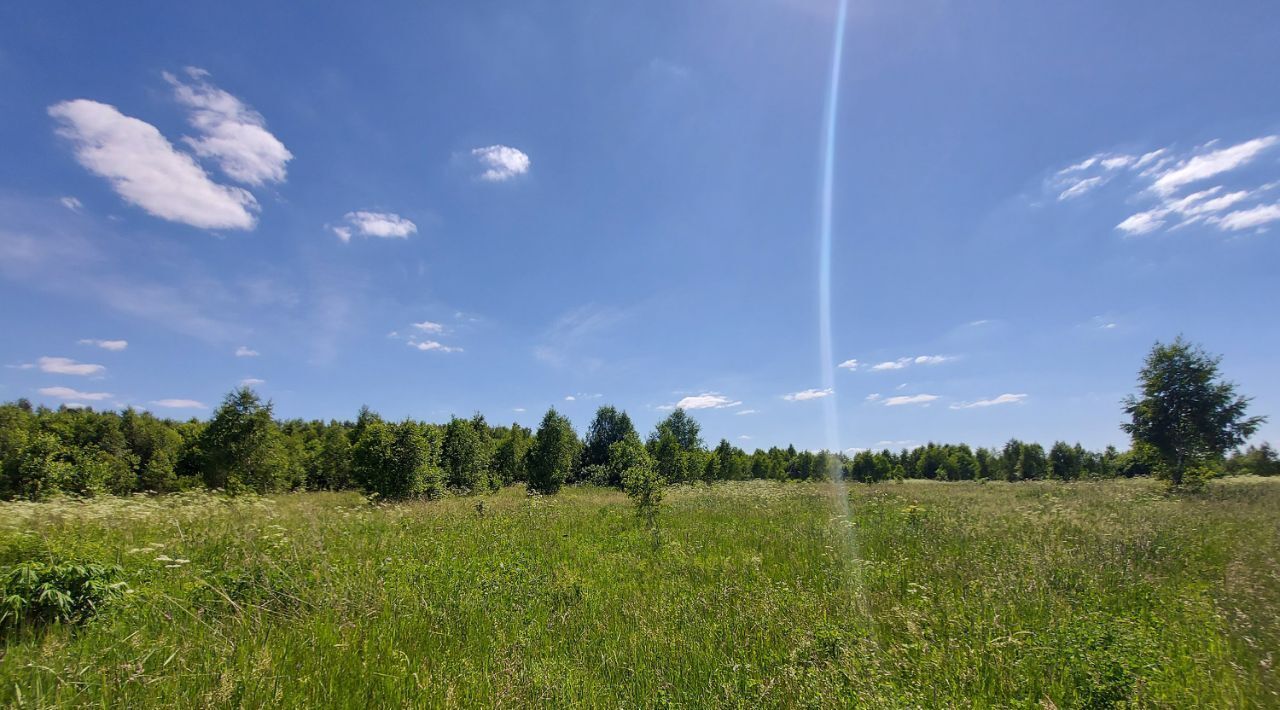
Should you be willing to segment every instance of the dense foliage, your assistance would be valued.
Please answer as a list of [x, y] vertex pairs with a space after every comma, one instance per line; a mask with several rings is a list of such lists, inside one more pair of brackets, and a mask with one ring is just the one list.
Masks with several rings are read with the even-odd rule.
[[1249, 401], [1218, 376], [1218, 360], [1179, 338], [1171, 345], [1156, 344], [1140, 373], [1140, 396], [1125, 401], [1133, 449], [1093, 451], [1058, 440], [1047, 450], [1040, 444], [1012, 439], [999, 448], [933, 443], [898, 451], [816, 452], [774, 447], [749, 453], [725, 440], [708, 449], [697, 420], [679, 408], [660, 421], [642, 444], [628, 414], [611, 406], [600, 407], [581, 441], [566, 417], [550, 408], [535, 433], [518, 425], [492, 427], [481, 414], [437, 424], [409, 420], [393, 425], [365, 407], [354, 422], [274, 420], [272, 406], [247, 387], [230, 392], [208, 422], [165, 420], [144, 412], [33, 408], [26, 400], [0, 405], [0, 498], [37, 500], [59, 493], [87, 496], [102, 493], [169, 492], [201, 487], [232, 492], [359, 489], [386, 498], [436, 497], [447, 490], [468, 495], [522, 482], [533, 492], [554, 493], [567, 483], [586, 482], [647, 492], [659, 484], [757, 479], [809, 481], [834, 478], [865, 483], [904, 479], [1025, 481], [1047, 479], [1066, 481], [1159, 475], [1179, 485], [1189, 469], [1199, 478], [1222, 474], [1280, 475], [1280, 460], [1267, 443], [1223, 457], [1255, 431], [1264, 418], [1244, 416]]
[[[208, 422], [162, 420], [147, 412], [34, 407], [22, 400], [0, 406], [0, 496], [36, 500], [60, 493], [78, 495], [168, 492], [201, 488], [259, 492], [358, 489], [388, 498], [435, 497], [447, 490], [466, 495], [520, 482], [539, 492], [555, 492], [566, 483], [582, 481], [622, 488], [630, 461], [615, 460], [620, 451], [633, 458], [638, 446], [647, 454], [644, 469], [667, 483], [754, 480], [819, 480], [836, 474], [848, 481], [867, 483], [903, 479], [1016, 481], [1050, 479], [1063, 481], [1152, 475], [1159, 462], [1145, 449], [1092, 451], [1060, 441], [1048, 448], [1014, 439], [997, 448], [931, 443], [910, 449], [837, 453], [774, 447], [747, 452], [723, 439], [710, 449], [702, 442], [696, 420], [678, 409], [656, 425], [647, 442], [641, 442], [625, 413], [603, 406], [582, 443], [567, 419], [552, 410], [535, 433], [519, 425], [490, 427], [481, 416], [435, 424], [416, 421], [387, 422], [365, 408], [355, 422], [272, 420], [270, 406], [247, 389], [231, 393]], [[1223, 474], [1280, 475], [1276, 452], [1265, 444], [1236, 453], [1215, 466]]]

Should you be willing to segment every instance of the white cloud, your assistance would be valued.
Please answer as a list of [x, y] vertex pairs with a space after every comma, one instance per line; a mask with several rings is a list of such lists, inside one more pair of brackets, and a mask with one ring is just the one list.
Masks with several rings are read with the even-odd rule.
[[97, 364], [80, 363], [72, 359], [61, 357], [50, 357], [46, 356], [38, 358], [38, 364], [41, 371], [48, 373], [84, 376], [97, 375], [105, 372], [105, 367]]
[[268, 131], [263, 117], [234, 96], [207, 82], [208, 72], [190, 67], [185, 70], [192, 83], [185, 83], [167, 71], [163, 77], [173, 86], [177, 100], [190, 109], [189, 122], [202, 136], [198, 138], [187, 137], [183, 139], [198, 156], [214, 160], [229, 178], [256, 187], [268, 182], [284, 182], [286, 175], [286, 165], [293, 157], [281, 141]]
[[741, 440], [751, 440], [752, 438], [751, 436], [744, 434], [737, 437]]
[[126, 349], [128, 345], [127, 340], [109, 340], [87, 339], [82, 339], [77, 342], [80, 344], [93, 345], [106, 350], [113, 351], [122, 351]]
[[566, 395], [564, 399], [564, 401], [576, 401], [576, 397], [573, 395]]
[[418, 231], [415, 223], [397, 214], [391, 213], [363, 211], [348, 212], [344, 217], [349, 226], [334, 226], [330, 228], [342, 241], [348, 242], [354, 233], [364, 237], [389, 238], [407, 238]]
[[1220, 218], [1214, 220], [1215, 224], [1226, 230], [1235, 231], [1243, 230], [1261, 226], [1280, 219], [1280, 203], [1275, 204], [1259, 205], [1249, 209], [1232, 212]]
[[60, 199], [60, 203], [69, 210], [78, 211], [82, 208], [82, 204], [78, 198], [71, 196], [65, 196]]
[[237, 357], [257, 357], [261, 353], [246, 346], [242, 345], [235, 350], [234, 355]]
[[851, 371], [856, 370], [859, 366], [858, 360], [854, 359], [850, 359], [845, 361], [838, 364], [837, 367], [842, 369], [846, 369]]
[[[1213, 140], [1179, 157], [1166, 148], [1154, 150], [1140, 156], [1099, 154], [1062, 170], [1046, 182], [1046, 187], [1058, 190], [1060, 200], [1079, 196], [1111, 180], [1116, 172], [1128, 170], [1138, 185], [1138, 191], [1129, 199], [1149, 202], [1154, 197], [1157, 203], [1133, 214], [1116, 224], [1115, 229], [1127, 235], [1143, 235], [1162, 229], [1174, 230], [1197, 224], [1211, 225], [1225, 232], [1245, 229], [1279, 219], [1268, 204], [1256, 202], [1263, 193], [1272, 189], [1279, 183], [1269, 183], [1253, 189], [1239, 189], [1224, 193], [1224, 185], [1215, 185], [1187, 194], [1179, 194], [1184, 188], [1209, 179], [1219, 177], [1250, 164], [1266, 151], [1280, 144], [1280, 135], [1266, 135], [1221, 148]], [[1222, 218], [1218, 215], [1232, 209], [1236, 211]]]
[[150, 404], [163, 408], [186, 409], [207, 409], [206, 405], [196, 400], [188, 399], [162, 399], [150, 401]]
[[250, 387], [264, 384], [267, 382], [263, 379], [250, 377], [240, 380], [239, 385], [243, 387]]
[[1068, 200], [1083, 195], [1104, 183], [1106, 178], [1098, 176], [1077, 180], [1059, 194], [1058, 199], [1060, 201]]
[[834, 393], [831, 388], [819, 389], [813, 388], [785, 395], [784, 394], [783, 399], [789, 401], [804, 401], [826, 397]]
[[409, 345], [421, 351], [433, 351], [445, 353], [462, 352], [463, 348], [448, 346], [437, 341], [431, 340], [417, 342], [410, 342]]
[[517, 407], [513, 408], [513, 412], [521, 413], [526, 411], [526, 408], [522, 407]]
[[938, 365], [956, 359], [954, 356], [942, 355], [921, 355], [912, 357], [902, 357], [895, 360], [882, 362], [871, 367], [871, 371], [880, 371], [901, 370], [913, 364], [920, 365]]
[[896, 370], [905, 368], [910, 364], [911, 358], [904, 358], [894, 361], [887, 361], [879, 363], [870, 368], [874, 371]]
[[515, 148], [502, 145], [493, 145], [488, 147], [475, 148], [471, 152], [485, 169], [480, 178], [487, 181], [494, 182], [504, 181], [528, 172], [531, 162], [528, 155]]
[[72, 400], [100, 401], [112, 397], [111, 393], [97, 392], [82, 392], [71, 388], [60, 386], [54, 386], [52, 387], [45, 387], [38, 390], [40, 394], [61, 399]]
[[916, 404], [926, 404], [934, 401], [938, 399], [938, 395], [926, 394], [920, 394], [916, 395], [891, 397], [884, 400], [884, 406], [898, 406]]
[[1149, 233], [1165, 224], [1163, 217], [1165, 210], [1150, 210], [1132, 215], [1116, 225], [1117, 229], [1133, 235], [1140, 235]]
[[422, 322], [412, 323], [411, 325], [422, 332], [439, 334], [443, 332], [444, 326], [439, 323], [428, 321], [424, 321]]
[[1160, 174], [1152, 186], [1156, 192], [1166, 197], [1186, 185], [1233, 170], [1250, 162], [1259, 154], [1280, 141], [1280, 136], [1273, 135], [1256, 138], [1230, 147], [1195, 156], [1182, 162], [1177, 166]]
[[241, 188], [218, 184], [188, 155], [179, 151], [151, 124], [122, 114], [113, 106], [85, 99], [60, 102], [48, 108], [48, 114], [60, 123], [58, 133], [72, 142], [77, 161], [91, 172], [108, 180], [119, 196], [156, 217], [206, 229], [253, 229], [259, 207], [253, 195]]
[[869, 402], [875, 402], [881, 398], [881, 394], [877, 393], [872, 393], [867, 395], [864, 399]]
[[977, 401], [966, 403], [955, 403], [950, 406], [951, 409], [959, 409], [980, 408], [1006, 404], [1018, 404], [1023, 402], [1027, 396], [1026, 394], [1015, 394], [1005, 393], [991, 399]]
[[752, 409], [744, 409], [736, 412], [735, 411], [735, 415], [749, 415], [758, 413], [758, 410]]
[[717, 393], [711, 392], [692, 396], [687, 396], [678, 401], [674, 407], [693, 410], [700, 409], [719, 409], [740, 406], [742, 402], [733, 400]]

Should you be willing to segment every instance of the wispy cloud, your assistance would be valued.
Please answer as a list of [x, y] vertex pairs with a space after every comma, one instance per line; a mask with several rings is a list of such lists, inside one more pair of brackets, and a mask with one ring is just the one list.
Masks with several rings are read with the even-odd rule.
[[112, 394], [104, 392], [86, 392], [80, 391], [64, 386], [53, 386], [38, 389], [40, 394], [61, 399], [70, 400], [99, 401], [111, 398]]
[[76, 211], [80, 211], [82, 208], [82, 203], [78, 198], [71, 196], [65, 196], [60, 199], [60, 203], [69, 210]]
[[758, 410], [754, 409], [743, 409], [733, 413], [738, 416], [745, 415], [749, 415], [758, 413]]
[[196, 400], [190, 399], [173, 398], [167, 399], [154, 400], [149, 403], [153, 405], [162, 408], [181, 409], [207, 409], [206, 405]]
[[969, 402], [958, 402], [950, 405], [950, 409], [963, 409], [980, 408], [1008, 404], [1018, 404], [1023, 402], [1027, 398], [1027, 394], [1015, 394], [1005, 393], [990, 399], [980, 400]]
[[899, 406], [917, 404], [927, 404], [938, 399], [938, 395], [926, 394], [916, 394], [918, 395], [900, 396], [895, 396], [883, 400], [885, 406]]
[[444, 327], [442, 324], [430, 321], [423, 321], [410, 324], [412, 327], [422, 332], [437, 334], [444, 332]]
[[783, 395], [783, 399], [789, 401], [804, 401], [826, 397], [834, 394], [831, 388], [820, 389], [812, 388], [797, 392]]
[[254, 186], [270, 182], [284, 182], [286, 175], [286, 165], [293, 157], [280, 140], [267, 130], [264, 118], [236, 97], [208, 82], [209, 73], [189, 66], [185, 71], [187, 82], [165, 72], [164, 77], [173, 87], [177, 100], [190, 110], [189, 123], [201, 134], [199, 138], [187, 137], [183, 139], [199, 157], [212, 159], [227, 176], [238, 182]]
[[848, 359], [838, 364], [837, 367], [843, 369], [853, 371], [859, 369], [859, 361], [855, 359]]
[[87, 339], [80, 339], [77, 344], [92, 345], [110, 351], [122, 351], [126, 349], [128, 345], [127, 340], [109, 340]]
[[59, 124], [58, 133], [71, 142], [77, 160], [87, 170], [107, 180], [122, 199], [159, 218], [207, 229], [252, 229], [256, 223], [257, 201], [247, 190], [215, 183], [192, 157], [177, 150], [152, 124], [120, 113], [114, 106], [86, 99], [76, 99], [49, 106], [48, 113]]
[[252, 349], [247, 346], [241, 345], [234, 352], [235, 357], [256, 357], [261, 354], [257, 351]]
[[529, 156], [521, 150], [503, 145], [493, 145], [473, 149], [470, 154], [475, 157], [483, 169], [479, 179], [491, 182], [503, 182], [528, 172], [531, 164]]
[[1223, 179], [1256, 161], [1260, 156], [1280, 143], [1280, 136], [1268, 134], [1219, 149], [1215, 141], [1179, 156], [1169, 147], [1153, 150], [1140, 156], [1111, 154], [1095, 156], [1058, 171], [1048, 182], [1047, 188], [1059, 191], [1058, 200], [1081, 196], [1108, 182], [1117, 174], [1128, 174], [1129, 180], [1125, 183], [1132, 192], [1128, 201], [1146, 205], [1116, 224], [1115, 229], [1127, 236], [1138, 236], [1200, 224], [1212, 226], [1223, 232], [1262, 228], [1280, 219], [1280, 203], [1265, 196], [1279, 184], [1274, 182], [1255, 187], [1228, 191], [1223, 184], [1192, 188], [1208, 181]]
[[267, 383], [264, 379], [249, 377], [239, 381], [239, 385], [243, 387], [251, 387], [261, 385]]

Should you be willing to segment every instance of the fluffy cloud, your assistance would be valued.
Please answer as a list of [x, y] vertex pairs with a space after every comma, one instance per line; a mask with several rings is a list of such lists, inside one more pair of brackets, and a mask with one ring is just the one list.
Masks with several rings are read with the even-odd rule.
[[493, 182], [502, 182], [528, 172], [531, 162], [528, 155], [515, 148], [502, 145], [493, 145], [474, 149], [470, 152], [479, 162], [484, 171], [479, 177], [483, 180]]
[[834, 394], [831, 388], [820, 389], [812, 388], [789, 394], [783, 396], [783, 399], [789, 401], [804, 401], [822, 398]]
[[206, 405], [196, 400], [188, 399], [166, 399], [154, 400], [149, 403], [155, 406], [164, 408], [181, 409], [207, 409]]
[[422, 321], [424, 322], [411, 323], [412, 327], [422, 332], [439, 334], [443, 332], [444, 326], [439, 323], [428, 321]]
[[256, 187], [268, 182], [284, 182], [286, 175], [286, 165], [293, 156], [279, 140], [267, 130], [264, 118], [234, 96], [207, 82], [208, 73], [198, 68], [186, 68], [189, 84], [168, 73], [163, 76], [173, 86], [177, 100], [190, 109], [189, 122], [201, 134], [199, 138], [187, 137], [183, 139], [199, 157], [212, 159], [229, 178]]
[[88, 339], [81, 339], [77, 343], [87, 345], [93, 345], [100, 348], [111, 351], [122, 351], [126, 349], [128, 345], [127, 340], [110, 340]]
[[38, 359], [38, 366], [43, 372], [56, 374], [75, 375], [82, 376], [97, 375], [105, 372], [105, 367], [97, 364], [80, 363], [72, 359], [61, 357], [51, 357], [45, 356]]
[[61, 399], [72, 400], [100, 401], [112, 397], [111, 393], [99, 392], [83, 392], [71, 388], [60, 386], [54, 386], [52, 387], [45, 387], [38, 390], [40, 394]]
[[837, 367], [842, 369], [846, 369], [852, 371], [857, 370], [859, 366], [858, 360], [854, 359], [849, 359], [838, 364]]
[[899, 406], [915, 404], [926, 404], [934, 401], [938, 399], [938, 395], [926, 394], [917, 394], [919, 395], [901, 396], [896, 396], [885, 399], [884, 406]]
[[120, 197], [157, 217], [206, 229], [253, 229], [259, 205], [252, 194], [240, 188], [218, 184], [188, 155], [179, 151], [151, 124], [122, 114], [113, 106], [85, 99], [57, 103], [48, 109], [49, 115], [59, 122], [58, 133], [71, 142], [78, 162], [89, 171], [107, 180]]
[[719, 409], [740, 406], [742, 402], [733, 400], [717, 393], [712, 392], [691, 396], [686, 396], [676, 403], [674, 407], [692, 410], [701, 409]]
[[353, 234], [365, 237], [405, 239], [418, 231], [415, 223], [397, 214], [365, 211], [354, 211], [344, 215], [347, 225], [334, 226], [330, 229], [344, 242], [349, 242]]
[[564, 399], [566, 401], [576, 401], [576, 397], [573, 395], [566, 395]]
[[235, 357], [257, 357], [261, 353], [246, 346], [242, 345], [237, 348], [234, 352]]
[[448, 346], [433, 340], [428, 340], [417, 342], [410, 342], [409, 345], [421, 351], [433, 351], [445, 353], [462, 352], [462, 348]]
[[881, 362], [869, 368], [873, 371], [881, 371], [898, 370], [903, 369], [912, 365], [936, 365], [956, 359], [954, 356], [940, 355], [921, 355], [898, 358], [897, 360]]
[[965, 403], [955, 403], [950, 406], [951, 409], [958, 409], [981, 408], [1006, 404], [1015, 404], [1022, 403], [1026, 398], [1027, 394], [1015, 394], [1005, 393], [991, 399], [981, 400]]

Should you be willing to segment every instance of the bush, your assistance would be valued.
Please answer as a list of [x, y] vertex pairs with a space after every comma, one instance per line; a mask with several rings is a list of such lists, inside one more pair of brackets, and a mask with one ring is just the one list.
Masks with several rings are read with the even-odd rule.
[[13, 565], [0, 567], [0, 629], [9, 629], [24, 625], [52, 623], [80, 623], [87, 619], [108, 603], [122, 596], [127, 590], [126, 584], [118, 579], [122, 573], [120, 566], [91, 563], [54, 563], [29, 561]]

